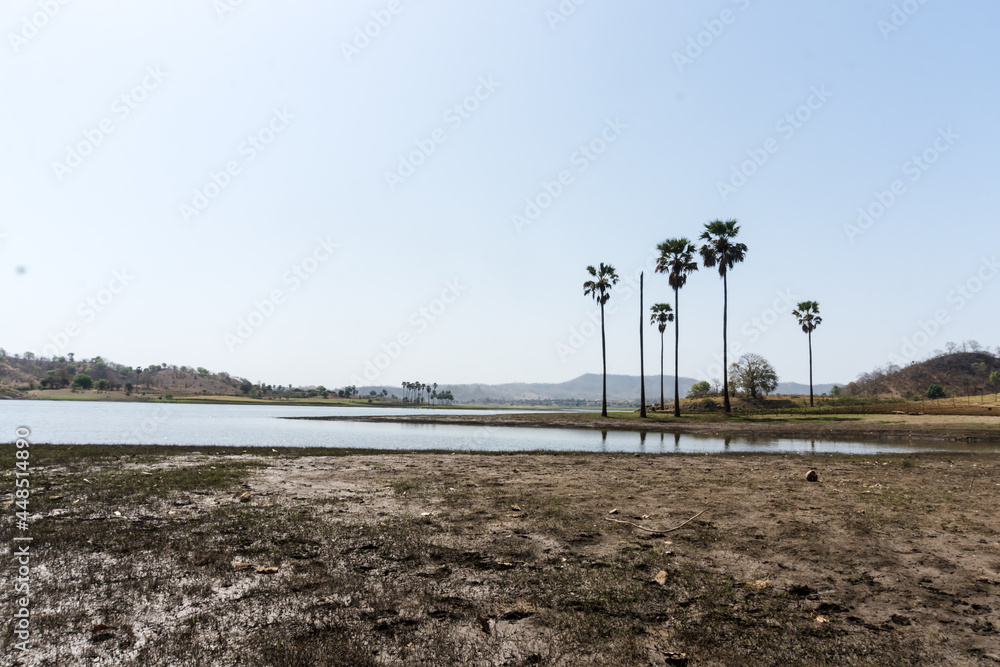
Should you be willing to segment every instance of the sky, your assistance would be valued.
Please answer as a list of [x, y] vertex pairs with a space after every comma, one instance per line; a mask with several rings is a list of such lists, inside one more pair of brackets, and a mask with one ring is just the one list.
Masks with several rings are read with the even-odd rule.
[[[723, 0], [697, 3], [589, 0], [490, 2], [183, 0], [149, 3], [6, 0], [0, 12], [0, 222], [0, 344], [7, 352], [199, 366], [273, 384], [346, 384], [558, 382], [601, 370], [599, 311], [583, 290], [587, 264], [612, 263], [622, 278], [607, 306], [608, 373], [639, 374], [639, 271], [644, 271], [644, 307], [674, 300], [664, 275], [653, 272], [657, 243], [676, 236], [696, 240], [708, 221], [737, 219], [748, 256], [729, 275], [730, 358], [752, 351], [770, 360], [783, 381], [808, 381], [808, 342], [790, 312], [798, 301], [818, 300], [824, 322], [813, 335], [815, 381], [843, 383], [887, 362], [908, 363], [967, 338], [995, 347], [998, 295], [997, 157], [1000, 153], [999, 6], [995, 2]], [[717, 271], [701, 268], [680, 293], [680, 375], [704, 380], [721, 376], [723, 286]], [[658, 372], [659, 333], [645, 325], [646, 373]]]

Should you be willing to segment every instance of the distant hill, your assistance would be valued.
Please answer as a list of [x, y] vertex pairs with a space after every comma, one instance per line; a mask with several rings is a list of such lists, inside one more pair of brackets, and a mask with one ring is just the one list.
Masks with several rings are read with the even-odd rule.
[[[77, 374], [87, 374], [95, 384], [103, 380], [103, 389], [124, 394], [172, 394], [178, 397], [202, 395], [227, 396], [248, 396], [252, 398], [305, 398], [325, 395], [322, 387], [286, 388], [251, 382], [224, 372], [214, 373], [202, 368], [156, 364], [143, 368], [126, 366], [99, 358], [76, 360], [60, 357], [54, 359], [40, 358], [31, 354], [6, 356], [0, 349], [0, 391], [10, 396], [32, 389], [59, 389], [69, 386]], [[452, 391], [454, 402], [464, 404], [554, 402], [568, 404], [600, 401], [602, 396], [602, 375], [586, 374], [562, 383], [451, 384], [438, 384], [438, 391]], [[608, 375], [607, 380], [608, 400], [615, 403], [637, 403], [640, 395], [640, 377], [628, 375]], [[356, 394], [366, 398], [371, 391], [402, 397], [407, 393], [399, 386], [381, 386], [356, 387]], [[808, 395], [808, 385], [787, 382], [779, 384], [777, 394]], [[647, 403], [653, 403], [659, 400], [659, 375], [646, 378]], [[685, 397], [697, 379], [682, 377], [678, 380], [681, 396]], [[673, 376], [664, 376], [664, 398], [673, 400]], [[816, 395], [829, 392], [833, 384], [815, 385]], [[331, 394], [336, 397], [337, 392], [331, 388]]]
[[86, 374], [95, 384], [103, 380], [108, 390], [141, 394], [146, 391], [184, 395], [208, 394], [213, 395], [234, 396], [242, 394], [241, 388], [248, 381], [222, 373], [213, 373], [203, 368], [176, 367], [163, 364], [134, 368], [105, 360], [99, 357], [87, 360], [70, 360], [64, 356], [54, 359], [38, 358], [30, 354], [26, 356], [16, 355], [0, 355], [0, 389], [24, 391], [30, 389], [58, 389], [69, 386], [78, 374]]
[[[602, 376], [598, 374], [585, 374], [574, 379], [560, 383], [459, 384], [440, 385], [442, 389], [450, 389], [459, 403], [504, 402], [523, 402], [547, 400], [560, 400], [600, 401], [602, 397]], [[608, 400], [615, 402], [637, 402], [640, 396], [640, 377], [627, 375], [607, 375]], [[780, 383], [776, 393], [791, 395], [809, 395], [809, 386], [798, 383]], [[659, 375], [646, 377], [647, 403], [659, 402]], [[674, 376], [664, 376], [664, 395], [666, 400], [673, 400]], [[691, 387], [697, 380], [685, 377], [679, 377], [679, 388], [682, 397], [686, 396]], [[814, 392], [818, 395], [829, 392], [833, 384], [814, 385]], [[382, 391], [382, 386], [360, 387], [360, 393], [364, 394], [371, 390]], [[398, 388], [385, 387], [389, 391], [398, 393]]]
[[850, 395], [871, 397], [876, 396], [891, 396], [909, 399], [924, 396], [932, 382], [941, 385], [947, 396], [973, 395], [981, 393], [994, 393], [998, 390], [989, 385], [989, 374], [1000, 370], [1000, 358], [987, 351], [945, 354], [901, 368], [889, 365], [861, 375], [856, 381], [847, 385], [846, 389]]

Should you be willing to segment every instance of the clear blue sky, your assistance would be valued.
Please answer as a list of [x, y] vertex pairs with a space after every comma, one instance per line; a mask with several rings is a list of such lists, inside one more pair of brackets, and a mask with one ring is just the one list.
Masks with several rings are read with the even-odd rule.
[[[818, 300], [825, 321], [814, 337], [817, 382], [844, 382], [893, 358], [908, 360], [965, 338], [1000, 346], [996, 331], [998, 295], [997, 157], [1000, 153], [999, 5], [988, 1], [891, 3], [718, 0], [709, 3], [611, 2], [286, 2], [187, 0], [152, 3], [6, 1], [0, 11], [0, 208], [1, 344], [7, 351], [105, 356], [123, 363], [199, 365], [277, 384], [344, 385], [368, 372], [375, 383], [557, 381], [600, 370], [600, 338], [587, 323], [595, 305], [582, 294], [586, 265], [607, 262], [629, 277], [649, 262], [657, 242], [675, 236], [696, 237], [708, 220], [738, 218], [750, 254], [730, 278], [731, 344], [770, 358], [783, 380], [807, 381], [806, 341], [784, 301]], [[721, 351], [721, 280], [703, 268], [681, 293], [682, 376], [719, 376], [713, 360]], [[638, 300], [622, 284], [608, 322], [609, 373], [638, 373]], [[647, 271], [646, 306], [671, 298], [665, 278]], [[647, 372], [657, 370], [658, 333], [646, 329]], [[875, 214], [859, 222], [859, 207]]]

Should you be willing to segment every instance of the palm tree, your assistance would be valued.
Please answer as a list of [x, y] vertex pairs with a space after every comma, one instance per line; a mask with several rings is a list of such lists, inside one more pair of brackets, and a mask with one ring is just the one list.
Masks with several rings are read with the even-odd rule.
[[810, 407], [814, 407], [813, 380], [813, 370], [811, 336], [812, 332], [822, 323], [822, 319], [819, 315], [819, 304], [815, 301], [805, 301], [798, 304], [796, 309], [792, 313], [797, 319], [802, 328], [803, 332], [807, 333], [809, 341], [809, 366], [810, 388]]
[[602, 417], [607, 417], [606, 366], [605, 310], [604, 306], [610, 298], [610, 292], [613, 286], [619, 282], [619, 278], [613, 266], [600, 263], [598, 269], [588, 265], [587, 270], [590, 276], [596, 280], [587, 280], [584, 285], [584, 296], [591, 295], [601, 306], [602, 343], [603, 385], [602, 394]]
[[676, 320], [669, 304], [660, 303], [651, 306], [651, 315], [650, 324], [657, 324], [661, 337], [661, 380], [660, 384], [661, 394], [661, 410], [664, 409], [664, 391], [663, 387], [664, 367], [664, 333], [668, 322]]
[[675, 322], [675, 362], [674, 417], [680, 417], [679, 389], [679, 300], [678, 295], [679, 291], [686, 283], [689, 274], [699, 269], [698, 264], [694, 261], [695, 247], [688, 239], [683, 238], [669, 239], [657, 246], [660, 254], [657, 264], [656, 271], [662, 273], [669, 273], [668, 281], [675, 294], [674, 315], [671, 319]]
[[700, 249], [704, 266], [709, 269], [717, 266], [724, 285], [723, 342], [723, 380], [724, 410], [727, 415], [731, 413], [728, 383], [727, 337], [727, 321], [728, 299], [727, 274], [736, 264], [745, 260], [747, 245], [733, 242], [740, 230], [737, 220], [722, 221], [718, 220], [705, 224], [705, 230], [699, 238], [707, 242]]

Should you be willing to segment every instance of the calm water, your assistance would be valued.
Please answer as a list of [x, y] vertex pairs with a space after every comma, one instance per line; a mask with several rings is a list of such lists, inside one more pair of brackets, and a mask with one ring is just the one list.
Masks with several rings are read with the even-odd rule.
[[[0, 442], [13, 442], [16, 427], [29, 426], [33, 443], [72, 444], [136, 444], [292, 447], [305, 446], [390, 449], [394, 450], [423, 449], [501, 451], [549, 450], [556, 451], [677, 453], [758, 452], [799, 453], [905, 453], [932, 450], [998, 452], [998, 446], [931, 441], [894, 444], [882, 442], [840, 442], [785, 439], [738, 439], [653, 433], [647, 434], [581, 430], [486, 427], [294, 420], [280, 417], [345, 415], [456, 414], [447, 410], [418, 410], [375, 408], [161, 404], [0, 400]], [[494, 414], [498, 411], [479, 410], [461, 414]]]

